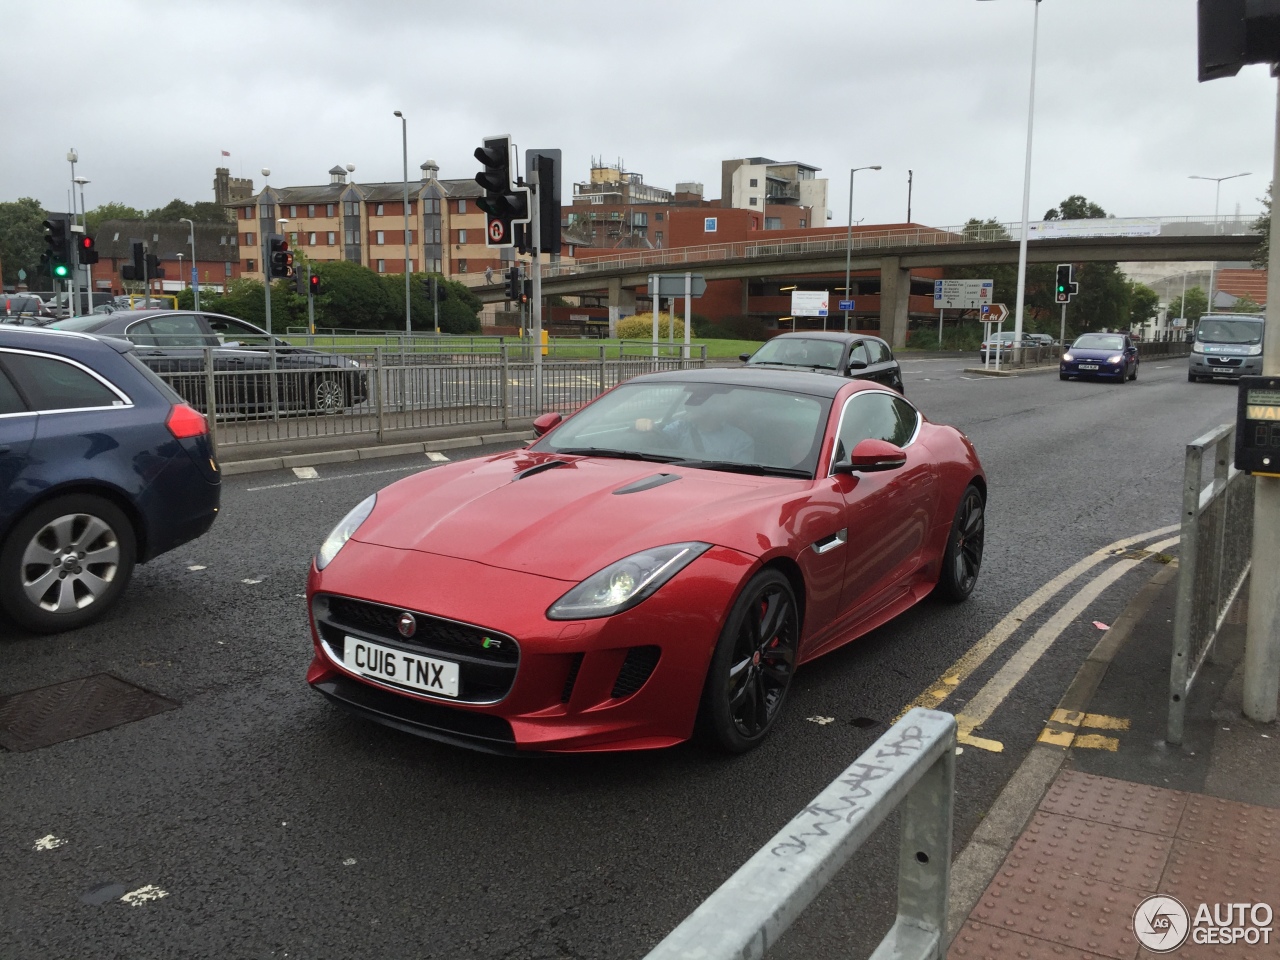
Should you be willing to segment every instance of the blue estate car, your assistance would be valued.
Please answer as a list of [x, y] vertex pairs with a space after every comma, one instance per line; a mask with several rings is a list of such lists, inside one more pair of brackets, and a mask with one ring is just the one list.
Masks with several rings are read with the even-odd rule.
[[0, 607], [15, 622], [35, 632], [48, 633], [78, 627], [99, 617], [121, 596], [136, 563], [145, 562], [207, 532], [217, 515], [221, 481], [204, 417], [187, 405], [134, 355], [134, 346], [126, 341], [46, 330], [0, 326]]
[[1127, 380], [1137, 380], [1139, 361], [1138, 348], [1128, 335], [1108, 333], [1086, 333], [1077, 338], [1063, 355], [1060, 364], [1060, 380], [1066, 380], [1074, 376], [1108, 378], [1122, 384]]

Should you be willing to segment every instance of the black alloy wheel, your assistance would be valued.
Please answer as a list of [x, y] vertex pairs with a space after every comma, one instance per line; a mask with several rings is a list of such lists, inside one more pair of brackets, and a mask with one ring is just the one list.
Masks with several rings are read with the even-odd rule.
[[985, 535], [985, 504], [981, 493], [976, 486], [970, 485], [966, 489], [957, 508], [943, 558], [937, 591], [940, 596], [952, 602], [962, 602], [972, 593], [981, 569]]
[[794, 676], [800, 631], [800, 614], [789, 580], [776, 570], [766, 569], [752, 577], [734, 604], [712, 656], [699, 713], [700, 732], [705, 742], [726, 752], [743, 753], [764, 740], [779, 715]]

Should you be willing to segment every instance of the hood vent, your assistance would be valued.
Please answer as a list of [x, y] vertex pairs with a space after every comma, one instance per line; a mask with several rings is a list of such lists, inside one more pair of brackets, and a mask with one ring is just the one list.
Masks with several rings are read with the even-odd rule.
[[613, 495], [623, 495], [648, 490], [679, 479], [680, 475], [676, 474], [660, 473], [631, 483], [613, 491]]
[[537, 464], [517, 473], [513, 478], [513, 482], [518, 481], [548, 470], [563, 466], [571, 465], [569, 461], [551, 460]]

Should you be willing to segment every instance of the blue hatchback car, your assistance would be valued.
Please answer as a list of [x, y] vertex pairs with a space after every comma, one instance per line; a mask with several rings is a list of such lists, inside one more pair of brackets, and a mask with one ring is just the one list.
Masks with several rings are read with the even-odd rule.
[[135, 566], [207, 532], [218, 513], [221, 480], [209, 439], [207, 422], [135, 356], [133, 345], [125, 341], [38, 329], [0, 327], [0, 608], [15, 622], [35, 632], [49, 633], [81, 626], [104, 614], [124, 590]]
[[1087, 333], [1082, 335], [1063, 353], [1060, 363], [1060, 380], [1066, 380], [1074, 376], [1111, 379], [1120, 384], [1137, 379], [1140, 359], [1137, 346], [1128, 335], [1115, 333]]

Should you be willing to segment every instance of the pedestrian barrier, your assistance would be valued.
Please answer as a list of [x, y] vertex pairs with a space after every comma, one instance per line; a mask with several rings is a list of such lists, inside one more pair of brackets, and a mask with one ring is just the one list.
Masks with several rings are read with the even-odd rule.
[[273, 347], [259, 350], [204, 348], [141, 352], [141, 357], [176, 393], [208, 417], [215, 448], [220, 450], [262, 442], [361, 435], [381, 443], [397, 431], [463, 425], [507, 427], [510, 420], [530, 419], [544, 412], [571, 413], [620, 382], [643, 373], [705, 367], [705, 348], [691, 350], [691, 358], [627, 354], [626, 345], [597, 349], [595, 360], [544, 358], [536, 365], [531, 348], [502, 344], [493, 354], [419, 354], [409, 344], [379, 345], [337, 353], [313, 353]]
[[[1235, 425], [1227, 423], [1186, 446], [1178, 581], [1170, 681], [1170, 694], [1166, 740], [1172, 744], [1182, 744], [1187, 698], [1249, 571], [1252, 551], [1255, 478], [1233, 467]], [[1214, 474], [1207, 485], [1202, 482], [1205, 452], [1209, 450]]]
[[910, 710], [648, 954], [646, 960], [750, 960], [764, 956], [808, 905], [894, 809], [901, 805], [897, 916], [893, 925], [872, 956], [872, 960], [936, 960], [943, 956], [951, 854], [956, 725], [951, 714], [916, 708]]

